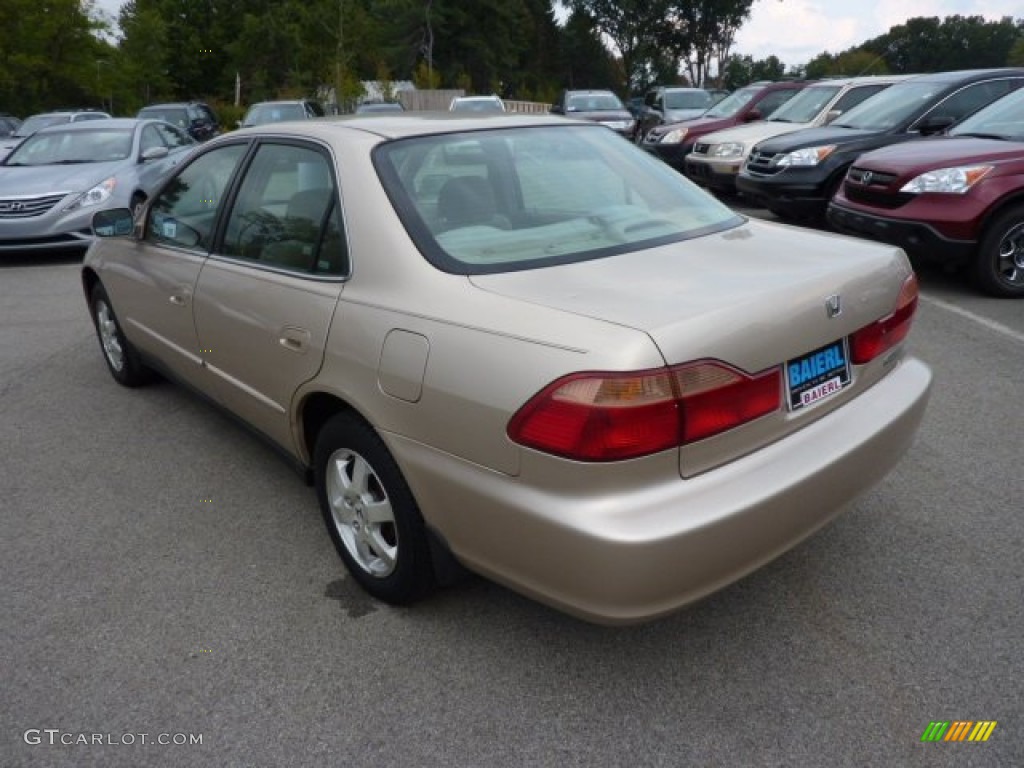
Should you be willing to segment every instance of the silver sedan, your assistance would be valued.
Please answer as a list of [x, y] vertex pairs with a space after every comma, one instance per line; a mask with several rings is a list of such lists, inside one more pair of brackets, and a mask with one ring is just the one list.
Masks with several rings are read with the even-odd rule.
[[166, 176], [196, 145], [192, 139], [175, 127], [161, 121], [130, 119], [106, 119], [59, 125], [42, 129], [30, 136], [0, 163], [0, 251], [38, 251], [85, 250], [92, 241], [91, 218], [97, 210], [113, 206], [138, 208]]
[[118, 383], [138, 387], [157, 369], [205, 393], [278, 446], [314, 483], [327, 529], [352, 577], [377, 599], [411, 603], [465, 567], [566, 611], [597, 622], [633, 622], [668, 613], [744, 576], [809, 536], [893, 467], [913, 440], [930, 391], [931, 373], [906, 347], [918, 299], [916, 277], [901, 249], [742, 218], [660, 162], [597, 124], [549, 117], [507, 116], [468, 118], [406, 115], [286, 123], [238, 131], [207, 143], [158, 192], [137, 221], [126, 208], [96, 214], [97, 241], [86, 256], [81, 279], [107, 366]]

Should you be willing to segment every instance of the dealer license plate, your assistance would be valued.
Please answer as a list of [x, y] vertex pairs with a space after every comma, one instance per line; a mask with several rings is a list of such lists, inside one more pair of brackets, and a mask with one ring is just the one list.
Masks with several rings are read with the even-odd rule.
[[789, 409], [795, 411], [829, 397], [848, 386], [851, 380], [846, 340], [843, 339], [815, 350], [786, 363], [786, 379]]

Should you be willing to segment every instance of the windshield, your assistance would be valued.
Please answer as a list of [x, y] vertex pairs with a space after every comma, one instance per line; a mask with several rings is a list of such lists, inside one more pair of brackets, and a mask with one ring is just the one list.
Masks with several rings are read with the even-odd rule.
[[907, 82], [894, 85], [875, 95], [853, 108], [832, 124], [834, 126], [866, 130], [889, 130], [912, 118], [932, 103], [937, 95], [947, 87], [945, 83], [927, 82]]
[[307, 116], [302, 104], [267, 104], [255, 105], [251, 108], [243, 121], [244, 125], [251, 126], [289, 120], [303, 119]]
[[504, 111], [503, 106], [501, 101], [496, 98], [456, 98], [451, 105], [451, 111], [493, 112], [499, 112]]
[[13, 135], [20, 138], [30, 136], [42, 128], [64, 123], [68, 123], [70, 119], [70, 115], [37, 115], [27, 118], [18, 128]]
[[188, 129], [190, 122], [186, 109], [182, 108], [144, 108], [138, 114], [138, 118], [162, 120], [183, 129]]
[[791, 123], [809, 123], [815, 120], [840, 90], [842, 86], [814, 86], [803, 89], [786, 102], [770, 116], [769, 120]]
[[537, 268], [631, 252], [737, 226], [743, 221], [730, 209], [687, 181], [670, 167], [605, 128], [569, 125], [467, 132], [394, 140], [377, 146], [373, 161], [394, 207], [421, 253], [439, 269], [460, 274], [479, 274]]
[[971, 135], [979, 135], [1004, 139], [1010, 141], [1024, 141], [1024, 89], [1020, 89], [994, 102], [963, 121], [960, 125], [949, 131], [950, 135], [956, 136]]
[[618, 97], [611, 93], [595, 93], [591, 94], [578, 94], [569, 96], [568, 111], [585, 111], [589, 112], [598, 111], [623, 111], [624, 107]]
[[61, 164], [80, 164], [119, 161], [128, 158], [131, 153], [133, 132], [131, 128], [98, 128], [94, 130], [55, 130], [35, 134], [22, 143], [6, 160], [6, 165], [35, 166]]
[[701, 90], [694, 90], [690, 91], [669, 91], [664, 94], [664, 106], [668, 109], [706, 109], [712, 105], [712, 98], [709, 92]]
[[732, 117], [747, 105], [761, 90], [759, 87], [747, 87], [734, 92], [715, 105], [705, 113], [704, 117]]

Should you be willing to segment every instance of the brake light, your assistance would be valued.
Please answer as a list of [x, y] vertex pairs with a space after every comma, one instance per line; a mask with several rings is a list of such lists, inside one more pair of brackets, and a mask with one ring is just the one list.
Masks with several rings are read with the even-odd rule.
[[780, 409], [780, 370], [774, 369], [754, 377], [717, 362], [701, 362], [645, 371], [624, 373], [604, 372], [578, 373], [558, 379], [535, 396], [516, 413], [508, 425], [509, 438], [519, 444], [580, 461], [613, 461], [639, 457], [706, 438]]
[[911, 273], [905, 280], [898, 296], [895, 309], [893, 313], [857, 331], [850, 336], [850, 357], [853, 364], [865, 364], [876, 358], [903, 340], [909, 332], [918, 301], [918, 282], [915, 274]]

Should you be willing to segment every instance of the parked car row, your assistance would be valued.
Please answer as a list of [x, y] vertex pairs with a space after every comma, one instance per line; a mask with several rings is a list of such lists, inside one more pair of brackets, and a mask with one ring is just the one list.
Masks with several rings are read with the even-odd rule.
[[[761, 122], [711, 133], [700, 133], [706, 117], [656, 129], [643, 146], [684, 172], [690, 179], [717, 192], [737, 192], [786, 220], [827, 220], [840, 231], [901, 246], [917, 261], [939, 262], [950, 267], [968, 267], [978, 287], [994, 296], [1024, 297], [1024, 88], [1024, 68], [1006, 68], [935, 73], [905, 78], [882, 78], [824, 81], [807, 85], [804, 91]], [[688, 139], [698, 137], [680, 166], [678, 143], [664, 141], [673, 130]]]
[[449, 121], [413, 114], [285, 123], [233, 131], [196, 147], [136, 215], [120, 202], [92, 216], [96, 239], [83, 262], [82, 286], [103, 359], [116, 382], [134, 388], [158, 370], [197, 389], [261, 433], [311, 476], [328, 533], [354, 581], [379, 600], [412, 603], [467, 568], [590, 621], [627, 623], [664, 615], [742, 577], [814, 533], [895, 465], [912, 441], [927, 402], [932, 374], [905, 346], [917, 305], [917, 281], [905, 254], [895, 247], [746, 219], [604, 126], [550, 115], [471, 115]]

